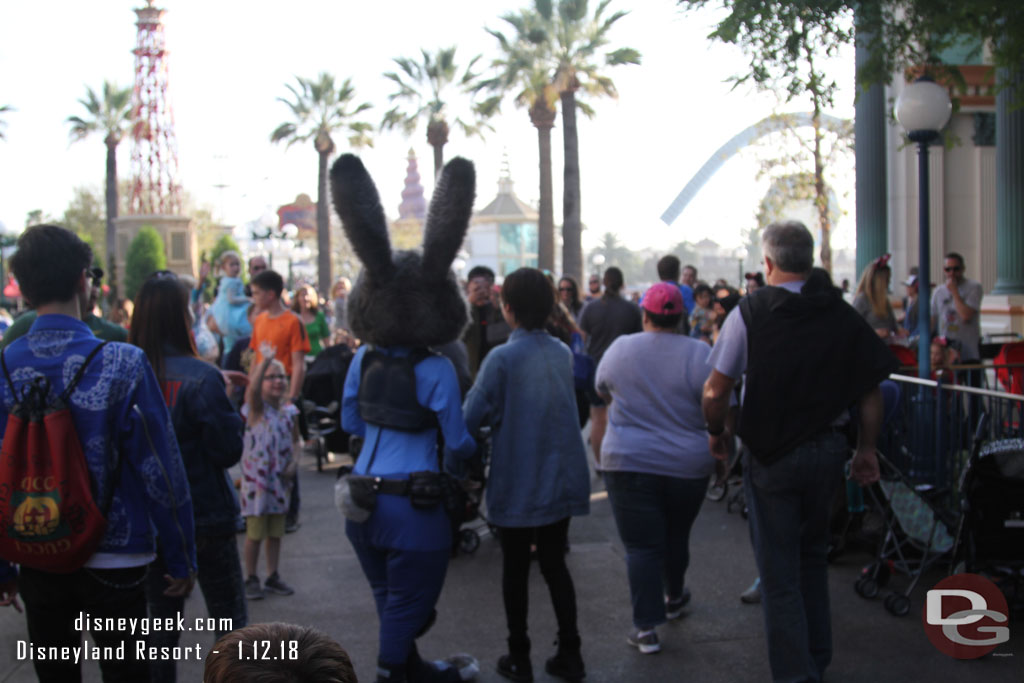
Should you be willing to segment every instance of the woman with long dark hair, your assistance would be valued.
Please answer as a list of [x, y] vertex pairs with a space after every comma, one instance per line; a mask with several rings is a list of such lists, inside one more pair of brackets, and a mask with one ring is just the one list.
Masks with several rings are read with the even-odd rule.
[[[215, 366], [198, 358], [191, 334], [188, 291], [172, 272], [158, 271], [144, 283], [137, 294], [128, 340], [145, 352], [162, 386], [191, 488], [195, 525], [198, 578], [210, 618], [231, 619], [231, 631], [247, 624], [247, 610], [240, 562], [235, 535], [239, 506], [226, 470], [239, 461], [242, 450], [242, 420], [228, 399], [223, 377]], [[184, 610], [184, 599], [164, 595], [166, 569], [159, 553], [148, 573], [147, 600], [151, 617], [173, 617]], [[175, 662], [153, 660], [150, 672], [154, 681], [175, 681]], [[177, 630], [152, 632], [148, 643], [153, 646], [176, 647], [180, 635]]]
[[558, 282], [558, 292], [559, 296], [558, 301], [563, 304], [578, 323], [584, 304], [580, 295], [578, 284], [574, 278], [568, 275], [564, 275]]

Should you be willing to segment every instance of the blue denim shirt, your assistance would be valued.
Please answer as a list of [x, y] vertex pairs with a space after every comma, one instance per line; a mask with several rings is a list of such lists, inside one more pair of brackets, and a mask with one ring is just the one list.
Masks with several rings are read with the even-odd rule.
[[[188, 576], [196, 567], [193, 517], [189, 486], [168, 411], [154, 373], [141, 348], [112, 341], [92, 360], [70, 398], [71, 416], [96, 488], [96, 500], [104, 500], [109, 486], [116, 481], [105, 534], [96, 555], [86, 563], [87, 567], [101, 556], [154, 553], [156, 548], [154, 529], [159, 536], [169, 575], [179, 578]], [[16, 390], [39, 375], [49, 378], [53, 392], [60, 393], [89, 353], [100, 342], [84, 322], [67, 316], [51, 314], [38, 317], [27, 334], [5, 348], [5, 360]], [[5, 379], [0, 390], [0, 434], [6, 430], [8, 412], [15, 400]], [[119, 480], [110, 476], [110, 469], [118, 454], [121, 459]], [[5, 561], [0, 560], [0, 576], [11, 569]]]
[[474, 385], [466, 397], [463, 408], [468, 429], [474, 435], [482, 425], [492, 425], [493, 447], [486, 493], [489, 518], [497, 526], [530, 527], [547, 525], [570, 516], [587, 514], [589, 510], [589, 474], [576, 406], [571, 352], [567, 346], [542, 330], [527, 331], [519, 327], [512, 334], [507, 343], [492, 349], [484, 360]]
[[221, 373], [215, 366], [198, 358], [178, 355], [165, 357], [163, 392], [168, 406], [191, 490], [197, 536], [234, 535], [240, 504], [226, 469], [240, 461], [243, 444], [242, 438], [243, 426], [241, 417], [230, 402]]

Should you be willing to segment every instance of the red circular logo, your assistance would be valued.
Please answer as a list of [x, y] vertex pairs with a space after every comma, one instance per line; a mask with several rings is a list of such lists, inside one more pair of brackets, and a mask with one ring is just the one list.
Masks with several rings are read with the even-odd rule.
[[1009, 640], [1008, 609], [1005, 597], [997, 586], [985, 577], [976, 574], [962, 573], [945, 578], [928, 591], [922, 617], [926, 634], [935, 647], [948, 656], [959, 659], [972, 659], [981, 657], [991, 652], [1000, 644]]

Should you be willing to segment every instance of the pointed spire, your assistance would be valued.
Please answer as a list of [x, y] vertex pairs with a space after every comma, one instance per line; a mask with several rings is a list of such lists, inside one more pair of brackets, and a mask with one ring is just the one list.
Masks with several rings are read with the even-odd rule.
[[513, 184], [507, 150], [507, 147], [503, 152], [501, 169], [498, 183], [500, 195], [513, 195]]
[[424, 197], [424, 189], [420, 182], [420, 175], [418, 171], [417, 159], [414, 150], [410, 148], [408, 158], [407, 174], [404, 182], [405, 186], [401, 194], [402, 201], [399, 207], [399, 220], [411, 218], [424, 221], [426, 213], [426, 201]]

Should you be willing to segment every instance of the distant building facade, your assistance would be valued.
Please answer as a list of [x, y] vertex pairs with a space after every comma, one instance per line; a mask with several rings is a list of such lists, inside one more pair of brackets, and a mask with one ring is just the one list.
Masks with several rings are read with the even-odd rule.
[[536, 209], [519, 199], [514, 193], [509, 170], [506, 163], [498, 182], [498, 194], [490, 203], [472, 217], [464, 246], [469, 255], [468, 266], [484, 265], [492, 268], [498, 277], [502, 278], [521, 267], [538, 267], [538, 231], [539, 215]]

